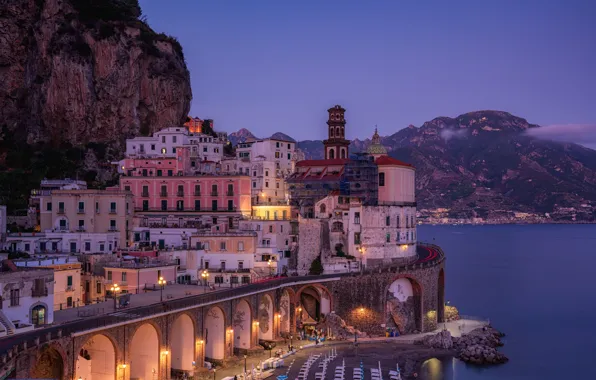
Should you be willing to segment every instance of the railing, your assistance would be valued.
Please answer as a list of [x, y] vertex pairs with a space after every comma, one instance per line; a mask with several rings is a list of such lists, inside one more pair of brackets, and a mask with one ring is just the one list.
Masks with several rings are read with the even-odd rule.
[[180, 209], [176, 207], [168, 207], [164, 208], [158, 207], [152, 207], [146, 208], [140, 207], [136, 207], [134, 211], [155, 212], [173, 212], [171, 211], [179, 212], [183, 212], [181, 211], [187, 212], [191, 211], [198, 212], [233, 212], [238, 211], [237, 207], [228, 208], [228, 207], [217, 208], [207, 207], [203, 207], [197, 210], [194, 206], [185, 207]]
[[209, 194], [212, 196], [218, 196], [218, 192], [217, 191], [213, 192], [213, 191]]
[[178, 191], [177, 194], [178, 197], [184, 197], [184, 192]]
[[168, 193], [166, 192], [160, 192], [160, 197], [167, 197], [168, 195]]
[[78, 214], [83, 214], [85, 213], [85, 209], [80, 209], [80, 207], [77, 211]]
[[117, 210], [115, 209], [110, 209], [109, 213], [112, 214], [116, 214], [117, 212]]
[[194, 194], [194, 196], [201, 196], [201, 192], [199, 191], [195, 191]]
[[228, 196], [234, 196], [234, 192], [232, 191], [227, 191], [226, 194]]
[[63, 214], [65, 213], [65, 209], [64, 208], [60, 209], [60, 207], [57, 212], [59, 214]]
[[142, 192], [141, 195], [143, 197], [149, 197], [149, 193], [147, 192]]

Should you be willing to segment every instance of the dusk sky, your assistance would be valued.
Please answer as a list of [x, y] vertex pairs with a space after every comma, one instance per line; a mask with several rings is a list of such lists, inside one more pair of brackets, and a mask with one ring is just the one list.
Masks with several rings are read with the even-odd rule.
[[231, 132], [246, 127], [261, 138], [280, 130], [299, 140], [325, 138], [326, 108], [339, 103], [347, 109], [347, 138], [368, 138], [377, 124], [381, 135], [389, 135], [410, 124], [419, 125], [438, 116], [450, 116], [481, 109], [505, 110], [539, 125], [557, 125], [554, 138], [565, 138], [565, 125], [571, 124], [569, 139], [578, 140], [572, 135], [591, 133], [590, 141], [596, 141], [596, 1], [564, 0], [359, 1], [339, 0], [184, 0], [168, 1], [140, 0], [142, 8], [153, 30], [176, 36], [183, 46], [192, 81], [193, 98], [191, 116], [214, 119], [216, 129]]

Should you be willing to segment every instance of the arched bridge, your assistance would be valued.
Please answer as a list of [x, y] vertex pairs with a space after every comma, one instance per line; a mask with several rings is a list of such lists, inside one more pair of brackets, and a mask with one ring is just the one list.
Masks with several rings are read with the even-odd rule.
[[6, 371], [17, 378], [112, 379], [167, 379], [183, 372], [190, 373], [201, 368], [204, 361], [222, 362], [239, 353], [249, 354], [261, 349], [259, 340], [276, 340], [296, 332], [297, 324], [312, 322], [333, 311], [358, 329], [373, 333], [382, 333], [385, 325], [391, 325], [403, 332], [433, 330], [443, 318], [444, 290], [444, 255], [438, 246], [421, 246], [419, 260], [410, 265], [384, 268], [356, 274], [352, 273], [315, 276], [287, 277], [164, 302], [149, 306], [126, 309], [106, 315], [72, 322], [0, 339], [0, 357]]

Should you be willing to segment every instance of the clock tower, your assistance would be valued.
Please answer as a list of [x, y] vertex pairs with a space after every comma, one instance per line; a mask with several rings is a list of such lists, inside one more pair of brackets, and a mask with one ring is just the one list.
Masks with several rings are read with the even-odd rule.
[[327, 110], [329, 115], [327, 122], [328, 128], [328, 139], [324, 140], [323, 142], [325, 149], [325, 160], [336, 159], [348, 159], [348, 150], [350, 141], [345, 139], [345, 126], [346, 122], [345, 117], [345, 109], [338, 105], [337, 105]]

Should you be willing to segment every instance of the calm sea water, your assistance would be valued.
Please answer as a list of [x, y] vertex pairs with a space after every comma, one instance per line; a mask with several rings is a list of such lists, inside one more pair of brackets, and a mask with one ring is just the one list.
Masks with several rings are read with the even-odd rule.
[[488, 317], [495, 327], [507, 334], [502, 350], [511, 360], [505, 365], [479, 369], [455, 360], [429, 361], [423, 369], [421, 378], [428, 380], [452, 379], [456, 380], [527, 379], [596, 379], [596, 225], [503, 225], [499, 226], [421, 226], [418, 231], [419, 240], [441, 244], [447, 256], [446, 285], [446, 299], [459, 308], [461, 314]]

